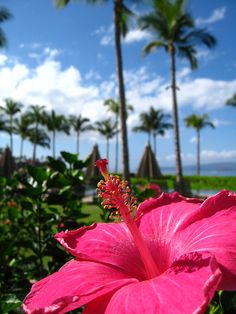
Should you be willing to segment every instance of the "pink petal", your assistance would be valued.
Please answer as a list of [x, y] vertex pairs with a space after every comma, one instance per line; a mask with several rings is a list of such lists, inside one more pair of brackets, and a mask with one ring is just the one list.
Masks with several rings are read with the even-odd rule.
[[104, 314], [106, 310], [108, 303], [109, 303], [112, 296], [115, 292], [116, 291], [113, 291], [109, 293], [101, 296], [102, 297], [97, 298], [94, 300], [85, 305], [85, 310], [84, 308], [83, 314]]
[[168, 313], [181, 314], [197, 314], [204, 313], [216, 290], [221, 277], [221, 274], [217, 266], [215, 259], [208, 254], [195, 253], [191, 253], [183, 256], [173, 264], [171, 268], [160, 276], [150, 280], [128, 285], [120, 289], [112, 296], [105, 313], [108, 314], [141, 314], [145, 313], [152, 314], [164, 314]]
[[202, 202], [201, 200], [192, 198], [185, 198], [176, 192], [170, 194], [162, 193], [160, 197], [156, 199], [150, 199], [145, 201], [139, 205], [136, 215], [137, 223], [142, 234], [149, 248], [158, 267], [160, 273], [164, 272], [171, 264], [176, 257], [174, 255], [176, 251], [174, 244], [171, 243], [173, 236], [176, 232], [182, 228], [185, 228], [188, 223], [192, 221]]
[[107, 263], [118, 267], [135, 277], [140, 279], [140, 280], [144, 278], [145, 272], [139, 253], [134, 244], [133, 239], [127, 227], [124, 223], [99, 223], [91, 226], [82, 228], [72, 231], [61, 232], [54, 237], [72, 254], [81, 260], [88, 260]]
[[45, 278], [33, 285], [30, 293], [26, 297], [23, 303], [23, 309], [28, 314], [34, 314], [53, 313], [62, 314], [77, 308], [99, 297], [130, 283], [137, 282], [137, 280], [129, 277], [114, 267], [109, 266], [92, 262], [81, 262], [74, 260], [72, 260], [66, 264], [57, 272]]
[[225, 191], [224, 191], [210, 198], [203, 203], [201, 207], [201, 211], [204, 212], [206, 217], [192, 224], [184, 230], [177, 234], [173, 240], [178, 248], [178, 255], [192, 251], [202, 252], [203, 251], [208, 251], [215, 256], [223, 275], [220, 289], [227, 290], [236, 290], [236, 195]]
[[199, 208], [202, 201], [198, 199], [192, 198], [186, 198], [182, 196], [176, 192], [170, 194], [162, 193], [160, 197], [156, 199], [149, 199], [140, 204], [136, 213], [136, 217], [139, 228], [141, 232], [147, 236], [153, 236], [158, 237], [161, 242], [169, 242], [173, 234], [178, 230], [185, 227], [195, 216], [196, 212]]

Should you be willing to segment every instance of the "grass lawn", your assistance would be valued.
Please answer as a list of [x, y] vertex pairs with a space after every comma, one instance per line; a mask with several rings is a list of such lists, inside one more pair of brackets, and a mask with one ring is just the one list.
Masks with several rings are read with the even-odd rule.
[[91, 224], [95, 222], [102, 222], [101, 215], [103, 213], [99, 206], [95, 204], [91, 204], [83, 203], [81, 211], [83, 212], [81, 213], [87, 214], [90, 216], [79, 219], [79, 222], [86, 224]]

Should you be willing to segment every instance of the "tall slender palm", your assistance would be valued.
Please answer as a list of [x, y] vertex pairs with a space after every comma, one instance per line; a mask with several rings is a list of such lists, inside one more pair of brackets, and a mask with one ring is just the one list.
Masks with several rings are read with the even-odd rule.
[[226, 101], [226, 105], [234, 107], [236, 107], [236, 92], [233, 96]]
[[153, 141], [154, 153], [156, 157], [156, 139], [158, 135], [164, 136], [166, 131], [167, 130], [173, 127], [172, 123], [169, 123], [168, 120], [170, 117], [170, 115], [165, 113], [161, 110], [155, 109], [152, 107], [150, 107], [149, 113], [152, 119], [152, 129]]
[[73, 129], [76, 133], [76, 151], [78, 155], [79, 153], [79, 149], [80, 137], [81, 133], [85, 132], [94, 128], [91, 126], [93, 125], [89, 124], [90, 119], [88, 118], [82, 117], [82, 116], [80, 113], [78, 116], [74, 115], [71, 115], [69, 119], [70, 122]]
[[35, 162], [36, 158], [36, 147], [39, 146], [46, 148], [50, 148], [50, 139], [46, 132], [42, 129], [35, 129], [34, 127], [31, 132], [30, 131], [29, 140], [34, 146], [32, 158], [33, 162]]
[[20, 152], [20, 160], [22, 159], [23, 155], [23, 151], [24, 141], [28, 138], [30, 137], [30, 133], [31, 133], [33, 129], [31, 127], [30, 129], [31, 122], [27, 114], [22, 114], [18, 120], [17, 118], [15, 122], [16, 128], [16, 133], [21, 137]]
[[[108, 111], [109, 111], [115, 115], [115, 121], [117, 125], [116, 141], [115, 150], [115, 172], [118, 172], [118, 166], [119, 142], [119, 109], [120, 107], [118, 101], [116, 101], [112, 99], [107, 99], [106, 101], [105, 99], [104, 105], [108, 107]], [[134, 109], [132, 105], [127, 105], [127, 111], [130, 111], [131, 113]], [[126, 114], [126, 119], [128, 115], [128, 112]]]
[[182, 168], [180, 145], [179, 130], [177, 99], [177, 95], [176, 91], [177, 87], [176, 82], [176, 54], [180, 57], [185, 58], [189, 61], [192, 69], [197, 68], [197, 45], [202, 44], [210, 48], [215, 47], [216, 41], [214, 37], [203, 29], [196, 28], [194, 21], [191, 16], [185, 9], [186, 0], [153, 0], [153, 12], [141, 18], [140, 21], [142, 28], [148, 28], [157, 39], [152, 41], [144, 48], [144, 54], [148, 54], [157, 48], [162, 47], [170, 55], [171, 79], [172, 101], [173, 122], [174, 130], [174, 138], [176, 161], [176, 186], [179, 191], [185, 193]]
[[1, 24], [4, 22], [9, 20], [12, 16], [10, 12], [6, 8], [1, 6], [0, 9], [0, 48], [5, 47], [7, 44], [7, 40], [5, 35], [2, 29]]
[[6, 129], [10, 136], [10, 147], [12, 155], [13, 155], [13, 133], [15, 133], [14, 118], [15, 115], [21, 111], [22, 105], [22, 104], [13, 100], [9, 98], [8, 98], [6, 99], [5, 100], [5, 107], [1, 106], [0, 109], [2, 111], [9, 117], [9, 120], [6, 121]]
[[156, 109], [151, 106], [148, 112], [142, 112], [140, 115], [140, 119], [141, 123], [140, 125], [133, 128], [133, 131], [138, 132], [146, 132], [148, 135], [148, 143], [151, 144], [151, 135], [153, 138], [153, 147], [155, 155], [156, 157], [156, 139], [157, 135], [164, 135], [166, 130], [172, 128], [172, 124], [167, 121], [170, 117], [168, 114], [166, 114], [161, 110]]
[[109, 158], [109, 140], [114, 137], [117, 132], [117, 126], [116, 122], [112, 123], [111, 119], [107, 119], [105, 120], [96, 122], [95, 125], [95, 130], [96, 130], [102, 135], [106, 138], [106, 156], [108, 160]]
[[65, 115], [57, 115], [55, 112], [55, 110], [51, 110], [50, 114], [46, 113], [45, 113], [44, 117], [45, 121], [45, 124], [50, 132], [52, 132], [52, 154], [54, 159], [56, 155], [56, 132], [63, 132], [67, 134], [67, 136], [70, 132], [70, 127], [68, 122], [64, 116]]
[[142, 132], [147, 133], [148, 137], [148, 144], [151, 145], [151, 139], [152, 129], [150, 116], [146, 112], [142, 112], [140, 115], [140, 120], [141, 124], [137, 126], [133, 127], [132, 131], [133, 130], [135, 132]]
[[[129, 168], [129, 159], [128, 138], [127, 134], [126, 113], [125, 90], [124, 84], [123, 71], [122, 51], [121, 46], [121, 35], [125, 36], [128, 30], [127, 25], [127, 19], [132, 13], [125, 5], [123, 0], [112, 0], [113, 2], [114, 23], [115, 41], [115, 49], [117, 72], [117, 76], [119, 96], [119, 102], [120, 110], [119, 110], [121, 125], [122, 151], [123, 173], [124, 178], [129, 181], [130, 177]], [[53, 0], [54, 4], [58, 7], [63, 7], [68, 4], [71, 0]], [[93, 3], [100, 2], [103, 0], [87, 0], [88, 3]], [[102, 1], [107, 2], [107, 0]]]
[[214, 124], [210, 121], [209, 120], [209, 116], [206, 114], [199, 116], [195, 114], [191, 114], [191, 115], [185, 118], [185, 122], [187, 127], [190, 127], [195, 129], [197, 133], [197, 175], [200, 175], [200, 132], [203, 128], [208, 126], [212, 128], [214, 128]]
[[[35, 105], [31, 105], [28, 112], [26, 113], [30, 121], [30, 122], [34, 124], [34, 131], [30, 141], [32, 142], [33, 146], [33, 161], [35, 161], [36, 157], [36, 148], [38, 144], [38, 138], [43, 138], [43, 136], [40, 136], [43, 134], [43, 130], [39, 128], [41, 127], [40, 126], [45, 124], [45, 118], [44, 120], [45, 114], [45, 110], [44, 112], [45, 106]], [[35, 143], [34, 141], [35, 139]]]

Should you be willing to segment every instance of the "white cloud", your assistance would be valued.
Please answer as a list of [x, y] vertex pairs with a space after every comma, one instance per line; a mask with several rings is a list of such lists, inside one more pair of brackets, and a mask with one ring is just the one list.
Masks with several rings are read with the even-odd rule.
[[[132, 28], [134, 29], [130, 29], [124, 38], [122, 38], [124, 44], [129, 44], [146, 40], [150, 40], [152, 37], [151, 33], [146, 30], [141, 30], [137, 28]], [[104, 46], [113, 45], [114, 45], [114, 28], [113, 24], [106, 28], [103, 26], [100, 27], [92, 33], [100, 37], [100, 44]]]
[[207, 111], [217, 109], [224, 106], [226, 100], [228, 96], [234, 93], [236, 89], [236, 80], [228, 81], [208, 79], [209, 78], [197, 78], [195, 79], [190, 79], [183, 82], [179, 81], [180, 90], [178, 94], [179, 98], [179, 105], [182, 106], [191, 105], [195, 109], [203, 109]]
[[150, 40], [152, 37], [151, 33], [145, 30], [135, 29], [133, 29], [129, 31], [128, 32], [124, 39], [123, 40], [124, 43], [128, 44], [136, 42], [138, 42], [146, 40]]
[[115, 44], [114, 43], [114, 27], [112, 23], [108, 28], [107, 28], [103, 26], [100, 27], [93, 32], [95, 35], [100, 37], [100, 44], [104, 46], [111, 45]]
[[4, 65], [6, 63], [7, 59], [8, 59], [6, 55], [0, 54], [0, 66]]
[[214, 23], [223, 19], [224, 19], [226, 11], [226, 7], [222, 7], [222, 8], [215, 9], [209, 17], [204, 19], [205, 18], [200, 18], [196, 19], [196, 24], [199, 25], [205, 25]]
[[[97, 120], [106, 118], [107, 112], [103, 104], [104, 100], [108, 98], [117, 98], [117, 86], [116, 75], [112, 74], [108, 80], [101, 80], [100, 75], [92, 69], [82, 76], [79, 70], [73, 66], [62, 68], [60, 61], [58, 59], [59, 51], [55, 49], [46, 49], [42, 55], [44, 59], [38, 64], [32, 67], [4, 55], [1, 60], [7, 60], [0, 68], [0, 100], [9, 97], [21, 102], [27, 106], [33, 104], [45, 105], [48, 110], [53, 108], [60, 113], [67, 115], [71, 113], [77, 114], [81, 113], [90, 118], [93, 122]], [[166, 112], [171, 112], [172, 105], [171, 100], [171, 90], [165, 87], [169, 85], [169, 81], [151, 72], [144, 66], [139, 68], [124, 72], [126, 89], [126, 94], [127, 102], [135, 107], [135, 111], [128, 117], [128, 126], [131, 128], [139, 123], [139, 114], [152, 106], [159, 109], [163, 109]], [[178, 74], [180, 90], [178, 94], [179, 107], [190, 106], [195, 109], [203, 109], [207, 112], [211, 110], [223, 107], [226, 99], [236, 91], [236, 80], [228, 81], [220, 81], [204, 78], [190, 78], [188, 68], [183, 68]], [[218, 125], [226, 125], [225, 121], [217, 120]]]
[[93, 70], [90, 70], [89, 72], [85, 74], [85, 79], [88, 80], [101, 80], [101, 77], [99, 73]]
[[217, 127], [222, 126], [230, 125], [233, 123], [230, 121], [217, 119], [213, 119], [212, 122], [216, 128]]
[[202, 158], [206, 161], [214, 161], [234, 159], [236, 158], [236, 150], [223, 150], [219, 151], [209, 150], [203, 150], [201, 153]]
[[42, 46], [42, 44], [37, 42], [33, 42], [31, 43], [20, 43], [19, 46], [20, 49], [24, 49], [24, 48], [32, 50], [40, 49]]
[[197, 142], [197, 138], [195, 137], [191, 137], [189, 141], [189, 143], [196, 143]]

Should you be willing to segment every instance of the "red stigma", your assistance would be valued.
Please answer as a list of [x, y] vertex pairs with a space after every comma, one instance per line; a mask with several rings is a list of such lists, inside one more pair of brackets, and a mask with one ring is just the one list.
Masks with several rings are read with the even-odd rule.
[[106, 159], [100, 159], [96, 161], [95, 164], [99, 169], [99, 170], [104, 178], [106, 179], [104, 180], [107, 180], [109, 176], [108, 175], [108, 169], [107, 164], [108, 166], [108, 160]]

